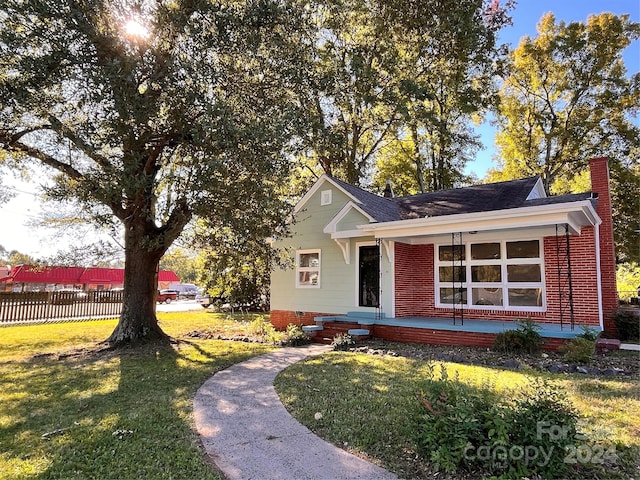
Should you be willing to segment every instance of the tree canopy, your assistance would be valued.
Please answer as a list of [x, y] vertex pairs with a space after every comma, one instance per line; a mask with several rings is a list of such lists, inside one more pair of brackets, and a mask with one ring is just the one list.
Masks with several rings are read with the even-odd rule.
[[638, 170], [640, 138], [637, 116], [640, 105], [639, 73], [628, 76], [621, 53], [633, 40], [640, 37], [640, 24], [629, 21], [628, 15], [617, 16], [609, 13], [590, 16], [585, 22], [557, 23], [552, 13], [543, 16], [538, 25], [538, 36], [534, 38], [524, 37], [511, 56], [509, 74], [502, 87], [496, 140], [501, 160], [501, 169], [491, 173], [492, 181], [538, 175], [542, 177], [548, 193], [567, 193], [586, 170], [589, 158], [604, 156], [610, 157], [616, 242], [621, 259], [637, 258], [639, 241], [637, 221], [639, 186]]
[[493, 77], [501, 68], [503, 51], [497, 43], [497, 32], [510, 21], [507, 13], [513, 2], [501, 7], [499, 2], [484, 0], [429, 0], [417, 3], [405, 0], [377, 1], [348, 0], [341, 3], [315, 3], [316, 36], [312, 41], [314, 68], [309, 96], [302, 101], [311, 125], [303, 141], [309, 166], [358, 186], [367, 184], [380, 150], [395, 142], [403, 143], [407, 137], [417, 146], [410, 155], [421, 191], [450, 187], [460, 180], [462, 168], [479, 144], [467, 125], [473, 116], [484, 113], [496, 99]]
[[13, 167], [35, 164], [47, 166], [56, 183], [47, 192], [54, 199], [73, 199], [83, 206], [89, 219], [106, 225], [115, 219], [124, 227], [125, 281], [124, 305], [120, 322], [109, 340], [113, 345], [166, 337], [155, 319], [156, 274], [160, 258], [194, 216], [213, 226], [224, 226], [245, 235], [266, 236], [286, 214], [273, 186], [288, 174], [289, 158], [284, 152], [296, 130], [295, 90], [302, 67], [304, 14], [292, 3], [263, 0], [255, 2], [213, 2], [194, 0], [137, 3], [115, 0], [61, 0], [39, 1], [7, 0], [0, 11], [0, 147], [5, 163]]

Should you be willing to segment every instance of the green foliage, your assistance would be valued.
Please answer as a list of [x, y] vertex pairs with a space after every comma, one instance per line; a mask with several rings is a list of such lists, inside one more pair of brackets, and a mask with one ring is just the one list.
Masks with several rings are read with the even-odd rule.
[[285, 339], [281, 341], [281, 345], [286, 346], [298, 346], [305, 345], [311, 343], [311, 340], [308, 335], [304, 332], [300, 326], [293, 324], [289, 324], [286, 330], [286, 334]]
[[339, 351], [346, 351], [355, 346], [355, 342], [350, 334], [344, 333], [346, 334], [339, 334], [335, 336], [331, 344], [334, 350]]
[[[331, 352], [324, 355], [298, 363], [281, 372], [276, 379], [276, 390], [293, 416], [325, 440], [337, 445], [348, 443], [349, 450], [356, 450], [376, 460], [401, 478], [488, 478], [501, 475], [505, 466], [490, 470], [492, 458], [460, 467], [458, 472], [450, 475], [436, 472], [426, 445], [418, 443], [429, 412], [424, 404], [416, 399], [416, 392], [428, 393], [432, 382], [442, 380], [437, 364], [399, 356]], [[446, 364], [448, 382], [457, 381], [468, 386], [459, 388], [473, 396], [484, 396], [483, 387], [494, 391], [486, 396], [497, 399], [495, 409], [504, 405], [503, 415], [497, 415], [487, 431], [494, 430], [492, 439], [504, 438], [504, 431], [512, 432], [506, 412], [515, 408], [515, 400], [529, 397], [535, 404], [539, 388], [532, 378], [544, 378], [559, 389], [558, 402], [565, 398], [585, 417], [579, 428], [587, 439], [575, 442], [575, 447], [589, 454], [588, 447], [593, 447], [593, 463], [569, 464], [563, 478], [593, 478], [622, 479], [635, 478], [640, 441], [636, 431], [640, 420], [640, 382], [632, 377], [603, 378], [581, 375], [553, 375], [532, 371], [526, 373], [473, 365]], [[565, 424], [567, 435], [571, 434], [571, 423], [564, 420], [565, 416], [555, 410], [546, 418], [541, 408], [541, 441], [546, 442], [550, 433], [561, 434]], [[507, 445], [487, 443], [488, 449], [469, 453], [501, 453], [514, 447], [527, 445], [526, 440], [510, 441]], [[599, 448], [609, 452], [615, 449], [619, 458], [613, 465], [614, 456], [603, 457], [604, 464], [595, 455]], [[507, 472], [504, 477], [540, 479], [555, 476], [543, 473], [516, 476]], [[424, 346], [422, 352], [426, 357], [431, 354], [430, 347]], [[537, 437], [536, 422], [532, 422], [532, 436]], [[386, 343], [385, 348], [394, 350], [400, 346]], [[318, 412], [324, 413], [320, 422], [313, 416]]]
[[589, 326], [581, 325], [580, 327], [582, 331], [583, 332], [578, 335], [578, 338], [583, 338], [587, 340], [594, 341], [594, 343], [597, 339], [599, 334], [599, 331], [594, 328]]
[[228, 303], [232, 306], [243, 306], [253, 311], [267, 311], [269, 306], [270, 284], [270, 276], [272, 269], [278, 264], [280, 253], [274, 249], [262, 239], [248, 238], [242, 235], [236, 235], [228, 229], [206, 229], [198, 234], [198, 243], [206, 245], [198, 259], [198, 283], [202, 284], [215, 302], [219, 305]]
[[638, 291], [638, 287], [640, 287], [640, 264], [634, 262], [632, 263], [626, 263], [617, 265], [616, 276], [616, 284], [618, 293], [621, 300], [628, 302], [633, 298], [639, 296]]
[[631, 312], [621, 309], [617, 311], [615, 318], [615, 322], [621, 341], [631, 341], [636, 343], [640, 343], [640, 318]]
[[564, 353], [564, 359], [569, 362], [578, 363], [589, 363], [593, 356], [595, 349], [595, 339], [591, 339], [580, 336], [572, 339], [559, 347], [559, 351]]
[[636, 142], [631, 132], [637, 131], [627, 116], [640, 103], [640, 96], [631, 86], [631, 79], [625, 77], [626, 72], [621, 52], [640, 34], [640, 25], [629, 21], [629, 15], [618, 16], [608, 13], [590, 16], [586, 22], [556, 23], [553, 13], [547, 13], [540, 19], [537, 38], [524, 37], [512, 55], [509, 77], [505, 81], [501, 94], [502, 99], [499, 120], [500, 129], [496, 141], [505, 162], [505, 171], [512, 175], [542, 174], [548, 193], [556, 179], [581, 173], [588, 158], [600, 154], [611, 154], [610, 147], [618, 141], [629, 146]]
[[530, 318], [516, 322], [517, 326], [516, 330], [508, 330], [497, 335], [494, 341], [493, 349], [497, 351], [502, 351], [506, 353], [516, 353], [521, 352], [532, 353], [538, 353], [541, 349], [543, 343], [543, 339], [539, 333], [541, 327], [534, 322]]
[[635, 86], [636, 78], [627, 74], [622, 56], [624, 49], [640, 36], [640, 24], [630, 21], [629, 15], [616, 16], [610, 13], [589, 16], [585, 22], [557, 23], [551, 12], [540, 18], [537, 38], [524, 37], [512, 54], [508, 75], [502, 87], [496, 140], [502, 163], [500, 170], [491, 174], [492, 180], [506, 180], [536, 175], [542, 176], [546, 192], [564, 193], [584, 191], [588, 158], [606, 156], [610, 158], [614, 228], [617, 252], [621, 261], [638, 261], [637, 200], [640, 187], [640, 127], [633, 120], [640, 105], [640, 90]]
[[420, 444], [426, 454], [438, 469], [450, 472], [467, 469], [475, 472], [479, 469], [489, 474], [498, 475], [504, 479], [510, 478], [517, 479], [537, 473], [544, 478], [564, 477], [570, 467], [565, 462], [565, 446], [575, 443], [578, 416], [561, 389], [545, 382], [537, 381], [519, 391], [504, 392], [502, 398], [498, 397], [490, 381], [475, 385], [462, 382], [457, 378], [449, 379], [445, 367], [441, 365], [439, 378], [432, 374], [425, 391], [417, 396], [426, 410], [420, 425]]
[[[435, 0], [424, 0], [419, 7], [407, 0], [373, 2], [350, 0], [342, 2], [327, 2], [310, 5], [318, 22], [312, 79], [315, 89], [303, 102], [310, 125], [303, 141], [308, 153], [305, 160], [310, 169], [335, 176], [355, 185], [365, 183], [379, 153], [393, 143], [400, 147], [405, 137], [410, 135], [416, 148], [411, 149], [406, 162], [391, 170], [417, 169], [416, 174], [405, 171], [422, 190], [446, 188], [459, 178], [466, 162], [479, 147], [469, 125], [473, 115], [483, 113], [495, 98], [492, 79], [502, 63], [502, 53], [497, 44], [497, 31], [510, 21], [506, 14], [512, 3], [504, 7], [486, 1], [462, 0], [445, 5]], [[395, 161], [387, 152], [382, 156]]]
[[251, 321], [247, 329], [248, 335], [259, 338], [262, 343], [280, 343], [286, 335], [282, 332], [278, 332], [268, 319], [266, 319], [262, 316], [258, 316], [255, 320]]
[[181, 248], [176, 248], [169, 251], [161, 258], [159, 266], [160, 270], [171, 270], [180, 278], [181, 283], [195, 283], [197, 280], [197, 265], [195, 255], [191, 254], [187, 251]]
[[[150, 3], [131, 11], [105, 3], [70, 3], [64, 0], [37, 3], [8, 0], [3, 4], [0, 38], [0, 104], [7, 107], [0, 112], [0, 153], [7, 168], [44, 168], [55, 184], [46, 190], [50, 199], [78, 204], [81, 217], [104, 227], [121, 227], [124, 233], [125, 265], [125, 308], [113, 343], [143, 341], [160, 334], [152, 305], [147, 301], [159, 260], [193, 219], [200, 218], [207, 228], [225, 228], [246, 238], [268, 238], [290, 209], [277, 188], [288, 175], [294, 136], [299, 133], [298, 97], [306, 82], [299, 77], [307, 71], [304, 61], [309, 16], [298, 2], [226, 2]], [[134, 34], [123, 29], [131, 16], [148, 30], [148, 35]]]

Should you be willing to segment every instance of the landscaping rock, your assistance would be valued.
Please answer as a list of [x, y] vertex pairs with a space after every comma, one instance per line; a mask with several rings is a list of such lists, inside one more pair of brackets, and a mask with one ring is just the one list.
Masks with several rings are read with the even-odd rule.
[[564, 365], [556, 364], [554, 364], [550, 366], [546, 369], [551, 373], [565, 373], [567, 370]]
[[515, 370], [519, 370], [523, 367], [522, 366], [519, 361], [512, 359], [510, 359], [503, 362], [502, 362], [501, 366], [507, 368]]
[[589, 372], [590, 371], [586, 368], [581, 366], [576, 366], [575, 369], [576, 372], [579, 373], [584, 374], [588, 374]]
[[452, 356], [450, 361], [456, 363], [468, 363], [468, 360], [466, 356], [460, 354], [456, 354]]

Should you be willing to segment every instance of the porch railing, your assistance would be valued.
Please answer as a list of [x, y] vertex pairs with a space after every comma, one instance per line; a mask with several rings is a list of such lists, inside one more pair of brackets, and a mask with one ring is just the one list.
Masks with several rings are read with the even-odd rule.
[[0, 324], [34, 323], [70, 320], [118, 318], [122, 308], [122, 291], [95, 291], [87, 292], [65, 291], [55, 292], [0, 292]]

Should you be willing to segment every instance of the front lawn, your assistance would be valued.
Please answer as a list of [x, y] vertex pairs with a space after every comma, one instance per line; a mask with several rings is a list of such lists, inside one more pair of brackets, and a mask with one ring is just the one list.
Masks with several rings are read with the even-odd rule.
[[271, 347], [259, 344], [190, 338], [187, 333], [200, 328], [214, 328], [223, 332], [246, 324], [238, 321], [255, 318], [213, 314], [204, 311], [159, 314], [162, 329], [181, 342], [173, 348], [148, 348], [142, 351], [95, 352], [96, 343], [108, 337], [115, 325], [115, 321], [100, 321], [0, 328], [0, 479], [220, 479], [219, 475], [207, 463], [193, 427], [192, 400], [196, 390], [215, 372], [255, 355], [265, 353]]
[[[533, 371], [519, 372], [495, 368], [448, 363], [435, 363], [420, 359], [353, 353], [332, 352], [320, 357], [308, 359], [285, 370], [276, 378], [276, 389], [290, 412], [313, 431], [332, 443], [371, 460], [394, 472], [401, 478], [478, 478], [487, 473], [477, 463], [452, 473], [436, 472], [436, 466], [419, 440], [424, 431], [423, 423], [434, 419], [424, 404], [420, 393], [432, 390], [434, 375], [444, 367], [450, 380], [460, 381], [464, 392], [473, 395], [482, 390], [488, 390], [502, 402], [508, 403], [516, 391], [529, 388], [533, 379], [547, 380], [551, 385], [562, 389], [562, 399], [568, 398], [581, 415], [580, 430], [586, 437], [586, 446], [579, 444], [565, 455], [568, 462], [576, 460], [579, 465], [574, 478], [637, 478], [640, 447], [640, 382], [634, 377], [594, 377], [575, 375], [554, 375]], [[553, 425], [543, 424], [542, 438], [562, 432]], [[466, 398], [459, 398], [456, 407], [461, 417], [471, 412], [465, 410]], [[428, 405], [442, 415], [444, 402], [437, 398]], [[540, 392], [526, 389], [528, 398], [535, 400]], [[466, 427], [464, 417], [455, 427]], [[515, 455], [523, 449], [510, 451]], [[451, 398], [452, 388], [446, 391]], [[435, 436], [446, 435], [444, 430]], [[521, 478], [516, 473], [510, 478]], [[449, 412], [456, 415], [455, 409]]]

